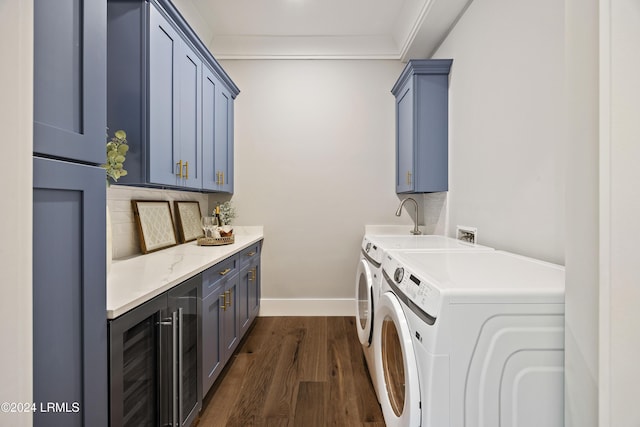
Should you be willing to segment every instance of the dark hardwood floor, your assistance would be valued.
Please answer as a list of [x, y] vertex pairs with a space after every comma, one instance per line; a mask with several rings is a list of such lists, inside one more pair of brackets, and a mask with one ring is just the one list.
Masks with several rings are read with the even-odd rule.
[[301, 426], [307, 427], [338, 426], [359, 426], [376, 427], [385, 425], [366, 366], [356, 330], [353, 317], [259, 317], [243, 342], [238, 352], [232, 358], [216, 383], [205, 397], [197, 427], [232, 426]]

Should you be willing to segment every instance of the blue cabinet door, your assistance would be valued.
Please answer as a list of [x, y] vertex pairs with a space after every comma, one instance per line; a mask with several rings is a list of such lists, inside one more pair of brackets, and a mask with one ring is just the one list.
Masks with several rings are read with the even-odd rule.
[[258, 314], [260, 306], [261, 290], [261, 267], [260, 258], [258, 258], [249, 270], [248, 297], [249, 324], [251, 324]]
[[234, 119], [233, 114], [233, 99], [229, 91], [222, 85], [218, 85], [218, 90], [216, 95], [217, 107], [215, 129], [215, 168], [218, 179], [217, 189], [222, 192], [233, 193], [233, 146], [234, 142], [233, 123]]
[[260, 297], [260, 267], [260, 258], [258, 257], [242, 269], [240, 275], [239, 295], [240, 307], [239, 311], [240, 325], [240, 333], [242, 337], [248, 330], [259, 311]]
[[217, 190], [220, 182], [219, 173], [216, 169], [215, 159], [216, 123], [216, 94], [220, 83], [215, 75], [208, 66], [203, 66], [202, 85], [202, 188], [208, 190]]
[[201, 173], [202, 151], [201, 111], [202, 105], [202, 61], [186, 42], [182, 41], [178, 53], [179, 77], [179, 106], [178, 110], [179, 120], [179, 148], [180, 152], [179, 161], [182, 166], [181, 181], [180, 185], [189, 188], [202, 189], [202, 177]]
[[248, 329], [250, 325], [250, 314], [248, 300], [249, 302], [249, 287], [251, 275], [249, 266], [245, 266], [240, 272], [239, 287], [238, 291], [239, 309], [238, 313], [239, 317], [240, 335], [242, 337]]
[[203, 299], [202, 306], [202, 393], [203, 397], [207, 393], [219, 375], [224, 365], [224, 348], [222, 344], [222, 333], [221, 329], [222, 323], [222, 315], [225, 308], [224, 290], [221, 288], [216, 292], [212, 293]]
[[108, 414], [107, 331], [106, 306], [106, 190], [104, 170], [98, 167], [34, 157], [33, 169], [33, 397], [37, 404], [49, 402], [72, 404], [77, 401], [77, 410], [70, 406], [68, 412], [34, 412], [34, 426], [107, 426]]
[[240, 337], [240, 321], [239, 312], [240, 308], [239, 289], [239, 276], [235, 276], [235, 278], [227, 283], [224, 288], [226, 303], [226, 308], [223, 312], [223, 326], [222, 343], [224, 347], [225, 355], [225, 362], [227, 361], [239, 343]]
[[93, 164], [105, 163], [106, 114], [106, 0], [62, 0], [58, 1], [36, 0], [34, 6], [34, 153], [52, 157], [76, 160]]
[[396, 153], [397, 158], [396, 171], [396, 189], [397, 193], [409, 192], [413, 190], [415, 181], [414, 172], [414, 140], [413, 113], [414, 109], [413, 90], [413, 79], [410, 79], [402, 89], [396, 101]]
[[148, 144], [149, 183], [174, 186], [182, 184], [183, 164], [180, 159], [180, 120], [179, 75], [180, 63], [178, 59], [181, 48], [180, 36], [174, 28], [156, 8], [150, 4], [149, 9], [149, 95], [149, 140]]

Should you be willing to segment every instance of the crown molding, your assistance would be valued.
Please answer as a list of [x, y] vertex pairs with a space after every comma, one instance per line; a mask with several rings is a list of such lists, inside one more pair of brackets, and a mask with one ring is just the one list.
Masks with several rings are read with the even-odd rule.
[[398, 48], [392, 37], [370, 36], [233, 36], [215, 36], [209, 45], [215, 56], [220, 59], [395, 59], [399, 59]]
[[[373, 59], [399, 60], [406, 62], [411, 59], [425, 59], [431, 57], [474, 0], [413, 0], [406, 2], [394, 25], [395, 31], [387, 36], [372, 35], [368, 36], [294, 36], [248, 35], [235, 36], [217, 35], [212, 31], [213, 35], [207, 46], [216, 59]], [[174, 0], [183, 3], [193, 0]], [[172, 0], [154, 0], [167, 2]]]

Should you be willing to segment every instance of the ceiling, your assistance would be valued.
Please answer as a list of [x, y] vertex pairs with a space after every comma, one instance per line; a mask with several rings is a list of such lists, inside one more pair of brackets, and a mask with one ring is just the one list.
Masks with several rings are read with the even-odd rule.
[[338, 58], [393, 59], [428, 58], [472, 0], [190, 0], [196, 11], [210, 31], [211, 39], [205, 42], [217, 58], [225, 59], [270, 58]]

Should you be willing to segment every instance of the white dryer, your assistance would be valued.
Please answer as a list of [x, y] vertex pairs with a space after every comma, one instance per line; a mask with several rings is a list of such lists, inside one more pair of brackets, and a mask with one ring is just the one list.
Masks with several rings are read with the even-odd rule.
[[375, 358], [380, 402], [387, 426], [459, 427], [532, 426], [563, 427], [564, 323], [564, 267], [499, 251], [471, 252], [414, 252], [391, 251], [384, 255], [382, 270], [385, 291], [378, 301], [374, 323], [373, 340], [378, 342]]
[[440, 235], [365, 235], [362, 241], [360, 257], [357, 269], [355, 286], [356, 302], [356, 324], [358, 335], [365, 357], [374, 388], [378, 394], [377, 386], [378, 382], [374, 360], [377, 344], [373, 338], [373, 327], [376, 309], [381, 290], [382, 279], [381, 268], [384, 253], [391, 250], [446, 251], [486, 251], [494, 249], [488, 247], [477, 245]]

